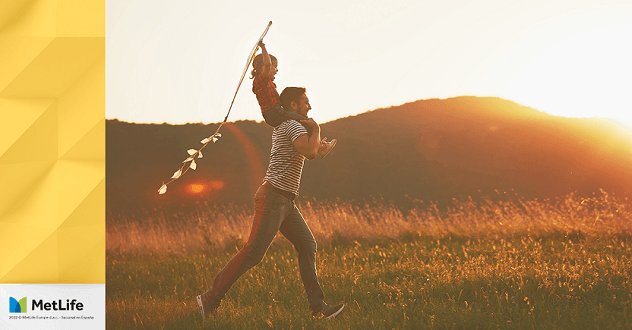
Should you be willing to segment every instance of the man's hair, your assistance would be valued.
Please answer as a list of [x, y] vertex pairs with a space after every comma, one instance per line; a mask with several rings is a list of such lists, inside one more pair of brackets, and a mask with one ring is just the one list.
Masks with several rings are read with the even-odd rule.
[[[253, 68], [251, 72], [251, 75], [250, 79], [252, 79], [258, 75], [263, 66], [263, 54], [259, 54], [254, 57], [252, 64], [253, 62]], [[278, 64], [278, 61], [275, 56], [269, 54], [272, 63], [277, 62]]]
[[286, 87], [280, 95], [280, 101], [283, 108], [287, 111], [292, 111], [291, 104], [292, 101], [297, 102], [302, 95], [306, 93], [306, 89], [303, 87]]

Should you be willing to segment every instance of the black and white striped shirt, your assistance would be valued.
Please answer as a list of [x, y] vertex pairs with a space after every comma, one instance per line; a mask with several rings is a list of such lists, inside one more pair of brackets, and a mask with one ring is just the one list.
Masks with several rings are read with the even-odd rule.
[[297, 151], [292, 143], [300, 136], [308, 133], [305, 127], [295, 120], [287, 120], [275, 128], [272, 135], [272, 146], [269, 165], [264, 180], [275, 187], [298, 195], [299, 186], [305, 157]]

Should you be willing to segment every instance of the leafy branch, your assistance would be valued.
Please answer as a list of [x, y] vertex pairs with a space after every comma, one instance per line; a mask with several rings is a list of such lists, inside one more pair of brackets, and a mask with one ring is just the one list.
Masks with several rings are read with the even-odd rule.
[[228, 110], [228, 112], [223, 121], [218, 127], [214, 134], [200, 141], [204, 145], [199, 149], [188, 149], [187, 152], [190, 156], [183, 161], [183, 165], [176, 171], [168, 182], [164, 182], [158, 191], [159, 194], [165, 194], [167, 190], [167, 185], [178, 179], [190, 169], [195, 170], [197, 167], [196, 158], [202, 158], [203, 156], [201, 151], [211, 142], [215, 143], [221, 135], [219, 131], [224, 124], [226, 123], [240, 87], [251, 63], [256, 53], [259, 48], [259, 44], [267, 33], [273, 21], [270, 21], [263, 33], [259, 38], [252, 49], [248, 57], [246, 64], [244, 68], [236, 90]]
[[211, 142], [215, 143], [221, 137], [221, 133], [219, 133], [219, 130], [224, 123], [221, 123], [214, 134], [209, 137], [203, 139], [201, 142], [204, 145], [199, 149], [188, 149], [187, 152], [189, 155], [189, 157], [183, 161], [183, 165], [176, 171], [168, 182], [164, 182], [158, 192], [160, 194], [166, 193], [167, 185], [181, 177], [185, 173], [190, 169], [196, 170], [197, 164], [195, 161], [196, 158], [203, 158], [202, 150]]

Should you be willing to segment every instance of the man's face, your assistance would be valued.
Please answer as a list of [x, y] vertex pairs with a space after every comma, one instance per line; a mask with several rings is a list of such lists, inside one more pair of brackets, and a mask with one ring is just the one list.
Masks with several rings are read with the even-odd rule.
[[308, 97], [307, 98], [306, 94], [302, 94], [299, 98], [297, 102], [293, 102], [296, 104], [296, 113], [300, 114], [306, 117], [307, 117], [307, 114], [311, 108]]

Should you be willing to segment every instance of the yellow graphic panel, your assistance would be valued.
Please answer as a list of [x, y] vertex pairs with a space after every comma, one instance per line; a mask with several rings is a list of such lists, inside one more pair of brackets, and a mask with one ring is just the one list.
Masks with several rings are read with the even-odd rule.
[[105, 283], [105, 0], [5, 0], [0, 3], [0, 69], [0, 188], [0, 283]]
[[29, 64], [8, 83], [0, 93], [0, 97], [58, 97], [62, 94], [89, 68], [105, 53], [105, 47], [104, 38], [73, 38], [61, 37], [55, 39], [32, 60]]
[[54, 105], [55, 100], [35, 99], [5, 99], [0, 98], [0, 114], [2, 114], [2, 121], [0, 121], [0, 132], [2, 132], [2, 139], [0, 139], [0, 155], [4, 155], [5, 153], [40, 117]]
[[4, 1], [0, 2], [0, 30], [4, 27], [8, 21], [12, 19], [16, 14], [29, 0], [22, 0], [20, 1]]
[[5, 23], [0, 31], [0, 37], [5, 35], [23, 37], [56, 37], [58, 26], [58, 6], [56, 0], [31, 0], [27, 1], [11, 0], [2, 0], [3, 5], [11, 11], [6, 14], [12, 16], [5, 18]]

